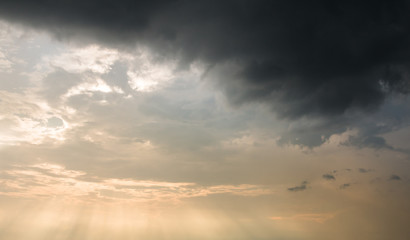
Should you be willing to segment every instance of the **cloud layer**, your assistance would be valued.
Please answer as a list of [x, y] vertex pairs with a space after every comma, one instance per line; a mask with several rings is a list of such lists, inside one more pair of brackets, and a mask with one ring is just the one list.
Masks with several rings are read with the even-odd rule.
[[303, 116], [325, 116], [340, 115], [351, 109], [370, 110], [377, 109], [390, 92], [408, 93], [409, 89], [409, 30], [408, 1], [346, 1], [335, 3], [323, 1], [276, 1], [272, 2], [258, 1], [226, 1], [215, 3], [207, 1], [115, 1], [60, 1], [56, 2], [42, 1], [13, 0], [0, 2], [1, 17], [48, 30], [61, 39], [94, 40], [118, 46], [133, 46], [137, 43], [149, 46], [162, 56], [179, 58], [181, 68], [196, 60], [208, 63], [212, 69], [223, 69], [218, 76], [218, 86], [222, 87], [231, 102], [237, 104], [256, 101], [269, 104], [281, 117], [297, 119]]

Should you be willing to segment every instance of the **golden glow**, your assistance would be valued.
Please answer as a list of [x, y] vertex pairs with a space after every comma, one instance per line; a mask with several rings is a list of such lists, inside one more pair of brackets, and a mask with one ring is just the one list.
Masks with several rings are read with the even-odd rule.
[[7, 175], [10, 179], [5, 179], [0, 182], [0, 187], [8, 190], [0, 193], [0, 195], [16, 197], [39, 198], [50, 196], [66, 199], [87, 201], [110, 201], [114, 200], [118, 202], [141, 202], [150, 203], [158, 201], [163, 203], [163, 201], [176, 203], [182, 199], [187, 198], [206, 196], [214, 194], [232, 194], [244, 196], [257, 196], [274, 193], [271, 189], [261, 186], [247, 184], [235, 185], [227, 185], [201, 186], [194, 183], [178, 182], [167, 182], [126, 179], [101, 179], [96, 177], [91, 181], [84, 180], [86, 173], [81, 171], [67, 170], [63, 167], [59, 165], [47, 163], [42, 163], [28, 166], [15, 166], [15, 170], [0, 171], [0, 173]]

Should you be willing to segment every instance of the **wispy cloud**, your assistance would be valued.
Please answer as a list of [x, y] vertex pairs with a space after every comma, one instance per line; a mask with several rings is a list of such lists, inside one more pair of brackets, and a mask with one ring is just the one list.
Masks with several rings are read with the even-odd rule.
[[15, 166], [14, 169], [2, 171], [3, 178], [0, 182], [0, 194], [7, 196], [14, 196], [32, 198], [36, 198], [59, 197], [71, 199], [80, 198], [86, 201], [92, 201], [97, 199], [104, 200], [126, 200], [130, 202], [141, 202], [172, 201], [176, 202], [185, 198], [202, 197], [214, 194], [231, 194], [243, 196], [256, 196], [274, 194], [272, 189], [262, 186], [248, 184], [230, 185], [220, 185], [202, 186], [195, 183], [187, 182], [171, 182], [144, 180], [110, 178], [106, 179], [95, 177], [90, 181], [85, 180], [86, 173], [81, 171], [67, 170], [63, 166], [47, 163], [42, 163], [28, 166]]
[[290, 216], [276, 216], [270, 217], [271, 220], [280, 221], [292, 220], [295, 221], [310, 221], [322, 224], [329, 220], [334, 218], [338, 214], [334, 213], [306, 213], [304, 214], [298, 214]]

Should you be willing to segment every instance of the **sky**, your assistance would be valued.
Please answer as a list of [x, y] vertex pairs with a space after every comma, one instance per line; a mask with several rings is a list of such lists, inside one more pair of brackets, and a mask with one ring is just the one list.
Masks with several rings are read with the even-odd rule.
[[409, 1], [257, 1], [203, 1], [59, 0], [1, 0], [0, 9], [0, 239], [23, 240], [53, 239], [58, 240], [144, 239], [213, 240], [263, 240], [390, 239], [405, 240], [409, 238], [410, 198], [410, 32]]

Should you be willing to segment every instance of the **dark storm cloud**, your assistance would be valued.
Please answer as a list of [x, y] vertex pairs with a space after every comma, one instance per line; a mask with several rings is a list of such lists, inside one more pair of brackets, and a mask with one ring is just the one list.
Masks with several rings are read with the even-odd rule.
[[299, 191], [303, 191], [307, 189], [307, 185], [308, 183], [307, 181], [303, 181], [301, 184], [301, 185], [289, 188], [287, 189], [290, 191], [295, 192]]
[[327, 180], [335, 180], [335, 179], [334, 175], [330, 174], [325, 174], [321, 176], [323, 177], [322, 178], [326, 179]]
[[[303, 116], [337, 116], [350, 109], [371, 110], [376, 109], [390, 92], [409, 93], [409, 24], [409, 2], [404, 0], [392, 1], [286, 1], [282, 0], [272, 1], [166, 1], [152, 0], [148, 1], [70, 0], [51, 1], [47, 0], [2, 0], [0, 4], [0, 14], [2, 18], [49, 30], [61, 38], [94, 39], [108, 44], [129, 45], [137, 42], [150, 46], [163, 56], [178, 56], [181, 60], [181, 67], [195, 60], [200, 60], [216, 66], [228, 63], [237, 66], [229, 74], [219, 77], [219, 83], [232, 103], [259, 102], [268, 103], [281, 117], [297, 119]], [[384, 144], [377, 140], [375, 144]]]

